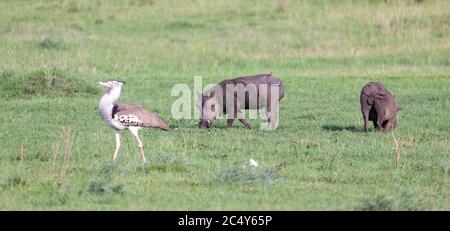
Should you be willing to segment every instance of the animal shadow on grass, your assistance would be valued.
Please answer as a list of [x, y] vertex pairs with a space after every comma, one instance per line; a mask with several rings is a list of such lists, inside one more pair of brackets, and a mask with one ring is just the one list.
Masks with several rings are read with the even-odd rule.
[[[194, 128], [202, 129], [206, 131], [209, 130], [211, 131], [216, 129], [218, 130], [227, 129], [246, 129], [243, 124], [236, 120], [231, 128], [229, 128], [226, 122], [220, 122], [218, 121], [213, 124], [210, 129], [206, 128], [200, 128], [198, 124], [197, 122], [193, 127]], [[259, 128], [259, 124], [258, 126], [253, 125], [255, 124], [250, 124], [252, 125], [252, 129]]]
[[358, 133], [363, 132], [363, 129], [352, 125], [353, 126], [349, 126], [331, 125], [326, 125], [322, 126], [322, 129], [330, 131], [339, 131], [341, 132], [346, 131]]

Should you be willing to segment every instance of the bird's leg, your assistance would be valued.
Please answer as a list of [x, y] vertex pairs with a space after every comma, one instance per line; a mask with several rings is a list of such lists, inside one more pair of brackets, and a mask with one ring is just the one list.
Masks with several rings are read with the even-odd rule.
[[147, 163], [144, 152], [143, 147], [143, 145], [139, 137], [140, 136], [136, 136], [138, 143], [138, 147], [140, 151], [144, 164], [146, 164]]
[[143, 145], [138, 133], [140, 131], [137, 129], [130, 129], [130, 130], [132, 133], [136, 138], [138, 145], [138, 147], [144, 163], [145, 164], [147, 163], [144, 152], [143, 147]]
[[118, 151], [119, 153], [120, 145], [120, 133], [119, 131], [115, 131], [116, 146], [115, 151], [113, 157], [113, 163], [114, 163], [117, 157]]

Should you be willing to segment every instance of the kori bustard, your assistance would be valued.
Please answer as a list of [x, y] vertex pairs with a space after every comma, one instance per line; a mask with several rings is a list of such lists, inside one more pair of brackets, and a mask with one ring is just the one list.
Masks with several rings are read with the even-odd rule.
[[106, 88], [105, 94], [102, 97], [99, 104], [99, 114], [104, 121], [114, 129], [115, 135], [116, 145], [113, 157], [113, 164], [115, 161], [120, 148], [120, 130], [128, 129], [136, 138], [138, 147], [144, 163], [147, 163], [144, 152], [142, 142], [139, 136], [139, 130], [142, 128], [158, 128], [167, 131], [171, 130], [168, 124], [158, 115], [148, 110], [142, 106], [133, 104], [115, 104], [116, 100], [119, 98], [124, 82], [117, 80], [111, 80], [107, 82], [100, 82], [98, 83]]

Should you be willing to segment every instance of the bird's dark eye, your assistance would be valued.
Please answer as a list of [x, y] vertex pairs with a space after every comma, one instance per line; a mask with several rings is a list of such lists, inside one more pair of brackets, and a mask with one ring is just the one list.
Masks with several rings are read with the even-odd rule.
[[214, 113], [215, 109], [215, 104], [212, 104], [211, 107], [211, 109]]

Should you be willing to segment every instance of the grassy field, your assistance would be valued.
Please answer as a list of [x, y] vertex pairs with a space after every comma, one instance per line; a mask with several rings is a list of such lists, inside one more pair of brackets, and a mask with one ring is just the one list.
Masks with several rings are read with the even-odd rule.
[[[450, 1], [438, 0], [419, 4], [414, 1], [288, 1], [210, 1], [206, 0], [184, 1], [140, 0], [120, 1], [0, 1], [0, 137], [0, 210], [450, 210], [450, 116]], [[233, 129], [226, 129], [226, 121], [218, 121], [212, 130], [198, 129], [196, 120], [174, 120], [171, 115], [171, 105], [177, 98], [169, 95], [173, 86], [181, 82], [193, 86], [195, 76], [203, 76], [203, 84], [216, 83], [227, 77], [272, 72], [286, 83], [286, 95], [280, 106], [280, 126], [274, 131], [259, 130], [259, 120], [252, 121], [254, 129], [246, 130], [238, 121]], [[111, 164], [114, 147], [114, 132], [98, 117], [97, 106], [103, 91], [96, 82], [118, 78], [126, 81], [120, 101], [142, 104], [161, 115], [176, 129], [170, 132], [148, 129], [141, 132], [149, 165], [143, 166], [132, 134], [123, 131], [121, 152], [115, 165]], [[398, 127], [394, 133], [362, 132], [363, 123], [359, 103], [360, 89], [368, 81], [380, 81], [395, 95], [401, 108]], [[257, 168], [241, 168], [252, 158], [261, 165]]]

